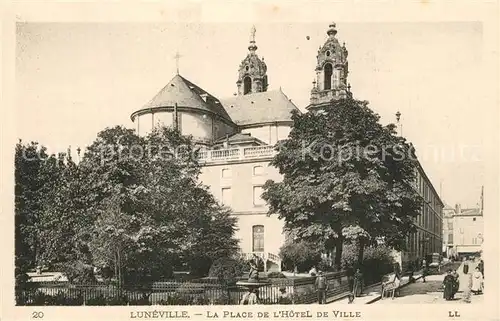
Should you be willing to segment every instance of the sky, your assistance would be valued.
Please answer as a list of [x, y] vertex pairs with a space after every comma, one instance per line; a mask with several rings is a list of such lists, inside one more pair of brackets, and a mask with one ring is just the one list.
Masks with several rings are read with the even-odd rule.
[[[51, 152], [65, 151], [68, 146], [84, 148], [94, 140], [98, 132], [106, 127], [118, 125], [134, 128], [129, 115], [148, 102], [176, 73], [175, 53], [180, 52], [179, 68], [181, 75], [219, 98], [230, 96], [236, 91], [238, 65], [246, 57], [251, 25], [247, 23], [202, 24], [146, 23], [18, 23], [16, 35], [16, 122], [17, 136], [25, 141], [36, 141], [48, 147]], [[476, 206], [487, 175], [485, 163], [489, 158], [489, 140], [498, 112], [487, 96], [484, 76], [488, 66], [484, 63], [483, 28], [480, 22], [364, 23], [337, 22], [338, 38], [348, 49], [349, 72], [348, 81], [355, 98], [369, 101], [372, 109], [380, 115], [382, 124], [395, 122], [395, 112], [401, 111], [402, 134], [415, 145], [421, 163], [438, 193], [447, 204], [461, 203], [463, 207]], [[265, 59], [268, 68], [269, 90], [280, 88], [303, 111], [308, 103], [315, 72], [317, 50], [325, 41], [328, 24], [296, 23], [256, 24], [257, 54]]]

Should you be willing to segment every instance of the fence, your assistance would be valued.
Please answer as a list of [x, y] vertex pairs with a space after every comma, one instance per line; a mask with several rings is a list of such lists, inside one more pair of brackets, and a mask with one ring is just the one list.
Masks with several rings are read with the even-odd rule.
[[[247, 288], [233, 284], [227, 284], [216, 279], [205, 278], [196, 280], [170, 280], [139, 285], [126, 285], [120, 289], [116, 285], [103, 283], [87, 284], [83, 285], [66, 282], [30, 282], [21, 288], [17, 289], [17, 305], [160, 305], [223, 305], [240, 303]], [[259, 298], [261, 304], [309, 304], [315, 302], [317, 298], [314, 283], [315, 277], [308, 277], [304, 278], [275, 278], [269, 279], [270, 284], [259, 288]], [[326, 273], [329, 289], [326, 297], [336, 296], [349, 290], [349, 281], [344, 271], [335, 273]], [[281, 293], [283, 288], [287, 297], [284, 299]]]

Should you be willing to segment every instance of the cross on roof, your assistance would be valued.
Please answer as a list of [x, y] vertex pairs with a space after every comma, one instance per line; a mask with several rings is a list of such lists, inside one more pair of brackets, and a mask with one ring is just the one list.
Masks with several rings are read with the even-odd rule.
[[178, 75], [179, 73], [179, 60], [182, 56], [180, 55], [178, 51], [177, 50], [175, 57], [174, 55], [174, 59], [176, 60], [176, 71]]

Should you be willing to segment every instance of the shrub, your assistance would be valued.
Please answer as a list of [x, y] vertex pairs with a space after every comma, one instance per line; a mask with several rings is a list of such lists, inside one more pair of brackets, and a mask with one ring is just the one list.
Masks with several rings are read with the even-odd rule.
[[[392, 254], [392, 249], [383, 245], [376, 245], [378, 246], [367, 247], [364, 249], [363, 262], [360, 268], [362, 273], [365, 284], [371, 284], [381, 281], [382, 276], [393, 271], [393, 266], [394, 262]], [[342, 269], [348, 271], [348, 274], [353, 275], [355, 270], [359, 267], [357, 266], [358, 256], [358, 250], [356, 244], [346, 244], [343, 249], [342, 256]]]
[[74, 262], [69, 262], [61, 264], [57, 266], [68, 279], [69, 282], [77, 284], [92, 284], [96, 282], [96, 280], [92, 266], [84, 263], [81, 261], [76, 261]]
[[315, 244], [303, 241], [298, 242], [288, 242], [280, 248], [280, 252], [279, 254], [283, 262], [284, 267], [286, 270], [293, 271], [296, 267], [299, 272], [306, 272], [313, 266], [318, 264], [321, 260], [321, 252]]
[[209, 277], [216, 277], [217, 279], [226, 281], [228, 283], [232, 283], [236, 282], [237, 278], [242, 276], [245, 268], [246, 262], [239, 258], [233, 258], [223, 257], [215, 260], [210, 268], [209, 273]]
[[335, 269], [335, 268], [330, 260], [326, 258], [321, 258], [320, 262], [317, 265], [317, 269], [320, 271], [328, 271], [328, 272], [336, 270]]

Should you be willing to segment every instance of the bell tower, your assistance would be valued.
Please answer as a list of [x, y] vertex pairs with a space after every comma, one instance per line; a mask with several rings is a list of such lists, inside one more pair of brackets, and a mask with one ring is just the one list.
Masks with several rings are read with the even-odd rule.
[[249, 51], [246, 57], [240, 64], [238, 74], [238, 81], [236, 82], [238, 89], [238, 95], [243, 95], [267, 91], [268, 84], [267, 73], [267, 67], [264, 62], [264, 58], [260, 59], [256, 53], [257, 48], [255, 38], [256, 29], [254, 25], [251, 30], [250, 43], [248, 49]]
[[350, 93], [350, 86], [347, 82], [348, 70], [348, 62], [347, 60], [348, 52], [345, 46], [345, 43], [341, 46], [336, 36], [337, 32], [335, 23], [331, 23], [327, 31], [328, 37], [324, 45], [319, 48], [317, 55], [316, 78], [313, 82], [313, 86], [311, 93], [310, 104], [306, 109], [313, 109], [329, 103], [330, 101], [347, 97]]

